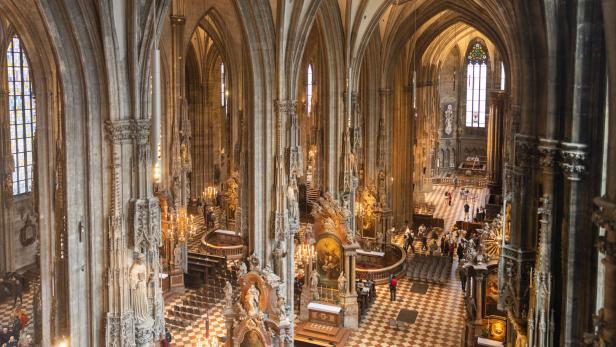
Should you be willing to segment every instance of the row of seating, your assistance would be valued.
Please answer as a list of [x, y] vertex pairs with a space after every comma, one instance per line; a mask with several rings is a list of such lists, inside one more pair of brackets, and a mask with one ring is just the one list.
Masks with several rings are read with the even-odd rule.
[[437, 255], [427, 255], [418, 253], [408, 257], [407, 260], [407, 275], [410, 279], [424, 281], [434, 283], [447, 283], [450, 276], [452, 264], [452, 260], [450, 257]]

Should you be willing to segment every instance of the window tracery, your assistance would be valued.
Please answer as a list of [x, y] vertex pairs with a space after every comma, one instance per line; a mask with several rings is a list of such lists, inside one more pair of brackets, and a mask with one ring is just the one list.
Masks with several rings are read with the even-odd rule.
[[16, 34], [12, 39], [6, 52], [7, 62], [9, 114], [10, 139], [14, 168], [12, 176], [13, 190], [13, 195], [18, 195], [28, 193], [32, 190], [33, 145], [36, 128], [36, 102], [32, 87], [32, 82], [30, 74], [30, 68], [26, 53], [19, 38]]
[[488, 57], [486, 48], [481, 42], [475, 41], [469, 48], [466, 59], [467, 63], [467, 87], [466, 110], [466, 118], [465, 125], [468, 127], [485, 127], [486, 109], [486, 92], [487, 70]]
[[308, 117], [310, 117], [312, 109], [313, 87], [313, 71], [312, 66], [310, 63], [307, 68], [307, 84], [306, 101], [306, 105], [307, 113]]

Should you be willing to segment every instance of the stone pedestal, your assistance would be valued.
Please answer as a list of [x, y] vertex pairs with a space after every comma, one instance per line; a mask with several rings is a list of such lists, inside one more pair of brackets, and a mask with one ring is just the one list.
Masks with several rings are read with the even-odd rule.
[[310, 289], [308, 285], [304, 285], [304, 287], [301, 294], [300, 301], [300, 312], [299, 317], [300, 321], [307, 321], [309, 318], [309, 314], [308, 305], [310, 302], [311, 296]]
[[182, 294], [185, 292], [184, 275], [183, 270], [180, 268], [175, 268], [170, 272], [169, 277], [170, 281], [168, 282], [170, 283], [169, 290], [171, 293], [177, 293]]
[[346, 328], [357, 329], [359, 324], [358, 311], [357, 295], [354, 293], [341, 298], [341, 303], [344, 311], [344, 321], [343, 326]]

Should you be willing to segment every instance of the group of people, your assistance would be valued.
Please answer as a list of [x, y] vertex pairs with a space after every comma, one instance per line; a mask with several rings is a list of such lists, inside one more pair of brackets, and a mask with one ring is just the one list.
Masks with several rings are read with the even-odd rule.
[[15, 308], [13, 315], [13, 320], [10, 327], [2, 327], [0, 330], [0, 347], [29, 347], [34, 346], [31, 336], [28, 334], [23, 335], [23, 331], [29, 322], [29, 319], [25, 311], [19, 308]]

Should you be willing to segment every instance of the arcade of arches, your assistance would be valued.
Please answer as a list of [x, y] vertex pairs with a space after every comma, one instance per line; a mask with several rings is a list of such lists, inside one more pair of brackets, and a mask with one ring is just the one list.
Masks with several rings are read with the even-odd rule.
[[140, 0], [0, 0], [0, 345], [19, 346], [160, 346], [197, 346], [542, 346], [616, 346], [616, 0]]

